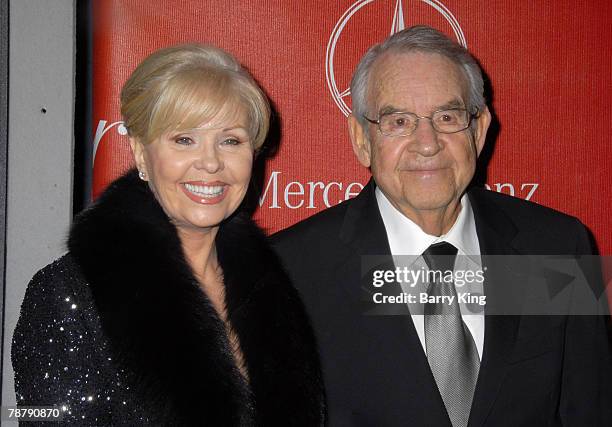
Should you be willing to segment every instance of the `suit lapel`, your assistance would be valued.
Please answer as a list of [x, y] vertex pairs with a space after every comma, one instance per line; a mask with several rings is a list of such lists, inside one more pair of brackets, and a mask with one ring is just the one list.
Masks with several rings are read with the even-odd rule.
[[[387, 266], [392, 262], [391, 254], [385, 228], [380, 215], [374, 193], [375, 185], [371, 179], [358, 196], [349, 203], [339, 233], [340, 240], [346, 247], [343, 260], [339, 262], [336, 272], [335, 283], [342, 283], [350, 301], [361, 311], [364, 306], [364, 299], [371, 288], [361, 280], [365, 277], [363, 260], [367, 260], [371, 257], [380, 258], [381, 263]], [[355, 272], [359, 272], [359, 281], [346, 280], [342, 278], [355, 277]]]
[[[517, 233], [516, 227], [503, 211], [487, 201], [482, 189], [472, 189], [468, 194], [474, 214], [485, 274], [484, 290], [487, 297], [487, 311], [497, 312], [493, 307], [503, 306], [504, 290], [503, 284], [510, 284], [515, 274], [502, 259], [499, 255], [514, 255], [518, 252], [510, 245]], [[486, 314], [485, 319], [485, 332], [483, 356], [470, 415], [469, 426], [479, 426], [483, 425], [499, 392], [500, 387], [506, 374], [508, 366], [508, 357], [512, 352], [516, 339], [520, 320], [520, 316], [493, 315]]]
[[[420, 420], [417, 413], [412, 421], [417, 425], [425, 424], [441, 426], [451, 425], [412, 320], [407, 309], [404, 314], [393, 316], [368, 316], [361, 312], [360, 316], [364, 322], [364, 330], [376, 336], [373, 342], [381, 342], [383, 335], [385, 350], [395, 354], [398, 365], [394, 372], [395, 380], [408, 400], [417, 397], [418, 401], [409, 406], [419, 407], [424, 416]], [[381, 217], [375, 195], [375, 184], [372, 178], [359, 195], [351, 203], [347, 209], [340, 231], [340, 238], [347, 246], [346, 258], [337, 271], [337, 283], [343, 283], [347, 292], [361, 311], [364, 302], [358, 300], [363, 295], [357, 284], [342, 279], [353, 276], [356, 270], [362, 272], [361, 255], [379, 255], [383, 266], [393, 268], [393, 261], [385, 227]], [[427, 402], [426, 406], [417, 402]]]
[[340, 239], [346, 244], [360, 250], [359, 254], [372, 255], [389, 255], [391, 253], [385, 229], [378, 207], [375, 195], [375, 185], [372, 178], [358, 196], [352, 202], [347, 209], [340, 231]]

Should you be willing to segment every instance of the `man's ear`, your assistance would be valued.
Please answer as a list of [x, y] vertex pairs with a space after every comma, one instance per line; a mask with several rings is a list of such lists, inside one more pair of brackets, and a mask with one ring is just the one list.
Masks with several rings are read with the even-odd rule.
[[359, 161], [364, 167], [370, 167], [371, 161], [371, 151], [370, 142], [367, 135], [367, 130], [363, 128], [361, 124], [352, 113], [348, 118], [348, 122], [349, 132], [353, 150]]
[[479, 156], [484, 146], [485, 141], [487, 132], [491, 121], [491, 115], [489, 110], [487, 106], [485, 106], [476, 119], [476, 125], [474, 135], [474, 140], [477, 151], [477, 155]]
[[143, 144], [137, 139], [133, 137], [130, 137], [129, 140], [135, 164], [139, 171], [145, 173], [144, 177], [148, 177], [148, 173], [145, 158], [145, 148]]

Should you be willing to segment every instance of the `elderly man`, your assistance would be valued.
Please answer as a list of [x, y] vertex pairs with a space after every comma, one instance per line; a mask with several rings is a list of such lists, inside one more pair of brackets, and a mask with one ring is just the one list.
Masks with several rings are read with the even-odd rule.
[[[591, 254], [587, 231], [578, 220], [545, 207], [478, 188], [469, 188], [491, 119], [483, 94], [483, 78], [478, 64], [466, 50], [433, 28], [418, 26], [404, 30], [370, 49], [359, 63], [351, 84], [353, 111], [348, 123], [353, 150], [362, 165], [370, 169], [373, 177], [358, 197], [322, 212], [274, 236], [275, 246], [302, 295], [313, 319], [321, 353], [331, 426], [612, 426], [612, 361], [604, 316], [543, 316], [499, 315], [488, 304], [483, 311], [468, 312], [468, 304], [459, 303], [455, 286], [435, 281], [428, 294], [449, 302], [445, 311], [426, 300], [421, 312], [414, 303], [405, 316], [365, 315], [362, 296], [365, 255], [416, 255], [427, 264], [422, 269], [458, 271], [459, 255], [477, 257], [511, 254]], [[513, 273], [491, 266], [476, 293], [495, 299], [495, 285]]]

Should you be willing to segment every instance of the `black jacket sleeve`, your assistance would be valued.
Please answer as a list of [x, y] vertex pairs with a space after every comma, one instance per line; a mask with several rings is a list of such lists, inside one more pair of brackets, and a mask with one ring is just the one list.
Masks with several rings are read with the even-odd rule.
[[92, 315], [90, 302], [76, 291], [74, 285], [80, 281], [79, 275], [69, 260], [63, 257], [38, 272], [29, 283], [21, 309], [20, 316], [14, 333], [11, 354], [15, 377], [15, 389], [18, 406], [51, 406], [59, 408], [62, 414], [62, 422], [109, 424], [111, 411], [105, 409], [111, 397], [99, 394], [100, 386], [108, 381], [108, 371], [100, 359], [104, 349], [98, 349], [97, 334], [90, 329], [88, 316]]

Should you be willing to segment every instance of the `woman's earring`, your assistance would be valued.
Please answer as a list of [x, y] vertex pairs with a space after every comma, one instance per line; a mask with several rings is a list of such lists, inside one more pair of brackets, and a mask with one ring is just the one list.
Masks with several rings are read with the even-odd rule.
[[139, 171], [139, 178], [144, 181], [146, 177], [146, 176], [145, 172], [141, 171]]

